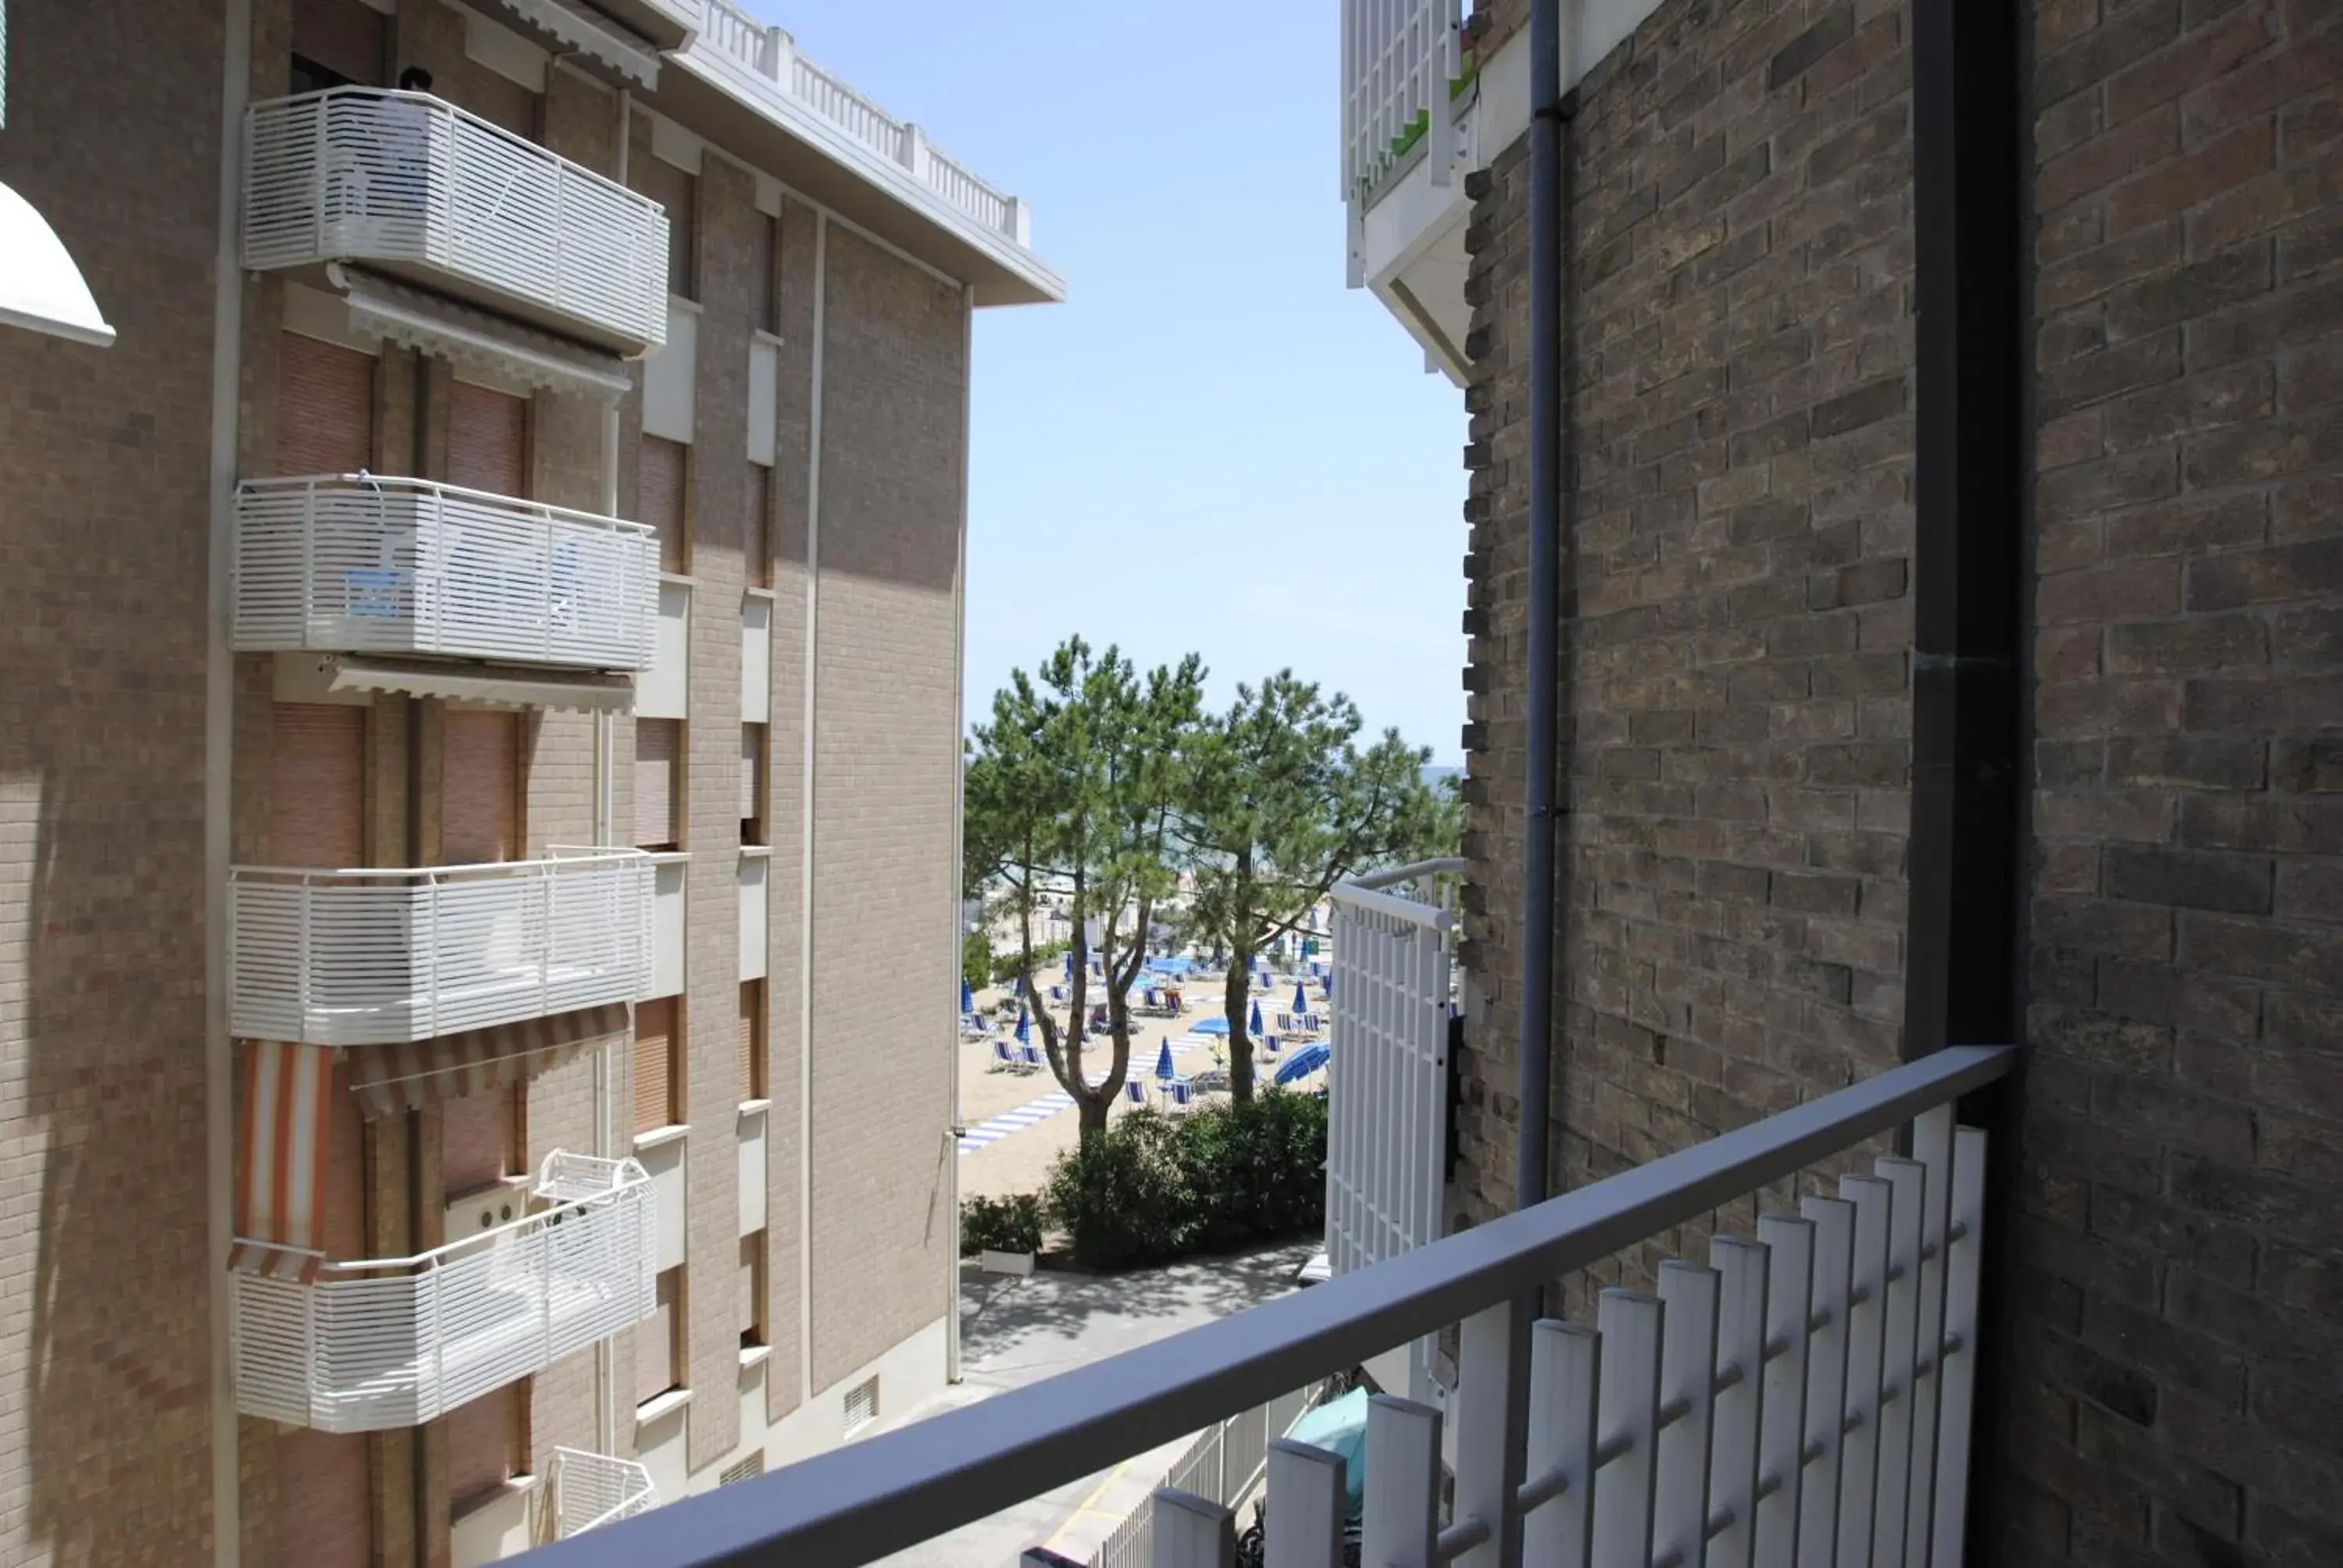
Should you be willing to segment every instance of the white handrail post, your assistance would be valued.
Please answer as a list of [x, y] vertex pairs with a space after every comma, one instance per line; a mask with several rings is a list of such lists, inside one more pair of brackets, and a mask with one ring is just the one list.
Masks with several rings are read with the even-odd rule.
[[1485, 1309], [1463, 1322], [1460, 1337], [1460, 1385], [1453, 1516], [1458, 1522], [1474, 1518], [1487, 1527], [1487, 1538], [1455, 1559], [1462, 1568], [1507, 1568], [1520, 1561], [1518, 1498], [1527, 1428], [1527, 1382], [1521, 1357], [1526, 1352], [1530, 1318], [1527, 1303], [1517, 1300]]
[[[424, 1004], [430, 1025], [427, 1038], [433, 1038], [443, 1032], [439, 1026], [440, 987], [438, 975], [439, 955], [438, 920], [441, 890], [438, 874], [426, 871], [424, 885], [427, 930], [426, 995]], [[420, 736], [410, 735], [409, 745], [419, 744]]]
[[1437, 1561], [1438, 1503], [1441, 1483], [1441, 1412], [1435, 1408], [1385, 1394], [1371, 1400], [1366, 1446], [1367, 1490], [1364, 1502], [1363, 1559], [1384, 1568], [1433, 1568]]
[[[1424, 70], [1424, 89], [1429, 117], [1426, 136], [1430, 182], [1437, 187], [1452, 185], [1455, 155], [1454, 121], [1449, 85], [1462, 59], [1459, 42], [1462, 28], [1461, 0], [1441, 0], [1439, 19]], [[1427, 5], [1427, 22], [1431, 22], [1431, 5]]]
[[[326, 197], [329, 140], [327, 133], [328, 110], [332, 98], [328, 95], [311, 100], [309, 107], [314, 117], [312, 188], [313, 256], [322, 257], [327, 255], [326, 236]], [[247, 168], [251, 167], [249, 144], [247, 149]]]
[[310, 1038], [310, 1020], [313, 1002], [311, 980], [315, 958], [312, 949], [311, 878], [305, 875], [298, 884], [298, 958], [296, 986], [298, 1007], [297, 1030], [299, 1040], [307, 1041]]
[[1270, 1444], [1266, 1459], [1266, 1484], [1277, 1505], [1275, 1528], [1266, 1532], [1264, 1568], [1340, 1568], [1346, 1503], [1346, 1462], [1341, 1456], [1317, 1447], [1281, 1438]]
[[1229, 1509], [1212, 1499], [1168, 1486], [1158, 1488], [1153, 1494], [1151, 1543], [1153, 1568], [1233, 1568], [1235, 1548], [1234, 1516]]
[[302, 559], [301, 578], [302, 612], [301, 638], [303, 647], [309, 647], [309, 638], [314, 635], [316, 580], [316, 514], [317, 503], [317, 482], [313, 479], [305, 484], [301, 520]]

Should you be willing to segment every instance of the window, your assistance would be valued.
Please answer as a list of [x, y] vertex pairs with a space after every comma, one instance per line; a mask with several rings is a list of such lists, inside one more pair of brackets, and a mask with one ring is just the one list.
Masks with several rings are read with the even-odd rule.
[[684, 1081], [681, 1064], [682, 1033], [679, 998], [669, 997], [639, 1003], [636, 1009], [633, 1066], [634, 1131], [639, 1136], [683, 1121], [679, 1092]]
[[365, 864], [366, 733], [368, 709], [343, 705], [278, 703], [272, 706], [268, 785], [268, 860], [282, 867], [348, 868]]
[[512, 1476], [528, 1473], [528, 1403], [531, 1382], [526, 1378], [457, 1407], [447, 1416], [447, 1494], [452, 1515], [461, 1515], [468, 1506], [502, 1488]]
[[663, 205], [669, 225], [669, 287], [670, 294], [686, 298], [697, 298], [695, 275], [697, 176], [655, 156], [633, 157], [628, 170], [635, 190]]
[[514, 860], [521, 856], [521, 715], [510, 710], [444, 708], [441, 716], [441, 809], [439, 864], [466, 865]]
[[682, 808], [683, 724], [678, 719], [639, 719], [636, 720], [635, 812], [635, 846], [652, 850], [673, 850], [683, 844]]
[[297, 0], [292, 9], [291, 72], [287, 91], [295, 95], [352, 84], [380, 84], [384, 75], [386, 17], [363, 0]]
[[377, 359], [372, 356], [290, 332], [280, 337], [277, 472], [290, 477], [323, 474], [352, 474], [373, 467]]
[[443, 1102], [441, 1168], [444, 1191], [450, 1198], [477, 1190], [521, 1172], [518, 1106], [520, 1101], [515, 1084], [479, 1090]]
[[528, 457], [529, 400], [458, 379], [452, 383], [448, 407], [447, 479], [452, 485], [498, 495], [522, 498], [528, 494]]
[[638, 490], [636, 519], [653, 527], [659, 534], [661, 572], [680, 575], [688, 571], [689, 557], [688, 527], [689, 448], [683, 444], [648, 434], [641, 437], [638, 467]]
[[739, 808], [740, 840], [744, 845], [758, 846], [766, 844], [768, 729], [764, 724], [745, 724], [742, 728], [740, 766], [740, 796]]
[[760, 1230], [740, 1238], [738, 1268], [738, 1306], [740, 1346], [745, 1349], [766, 1344], [764, 1308], [767, 1264], [767, 1231]]
[[656, 1282], [654, 1314], [638, 1322], [635, 1329], [636, 1402], [639, 1405], [681, 1386], [681, 1370], [686, 1363], [682, 1352], [683, 1295], [682, 1265], [659, 1273]]
[[744, 580], [749, 587], [769, 588], [773, 582], [772, 521], [773, 472], [770, 467], [752, 461], [749, 467], [746, 504], [747, 513], [743, 537]]
[[761, 979], [743, 982], [740, 988], [738, 1040], [738, 1089], [739, 1100], [747, 1101], [766, 1099], [768, 1080], [765, 1060], [768, 1034], [766, 981]]
[[757, 269], [756, 279], [759, 307], [755, 326], [770, 334], [779, 335], [779, 285], [778, 266], [779, 217], [759, 213], [752, 247], [752, 259]]

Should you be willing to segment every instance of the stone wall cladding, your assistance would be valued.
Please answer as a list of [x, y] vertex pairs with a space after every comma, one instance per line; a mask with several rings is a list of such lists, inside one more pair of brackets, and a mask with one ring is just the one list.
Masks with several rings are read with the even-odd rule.
[[942, 1316], [955, 1226], [945, 1201], [950, 1181], [946, 1057], [954, 1026], [954, 826], [957, 809], [957, 588], [967, 367], [960, 293], [838, 224], [828, 228], [815, 707], [812, 1090], [813, 1387], [820, 1391]]
[[[1895, 1060], [1900, 1013], [1907, 765], [1912, 357], [1908, 28], [1900, 4], [1671, 0], [1579, 85], [1567, 138], [1564, 696], [1556, 1009], [1560, 1033], [1553, 1185], [1577, 1186], [1845, 1083]], [[1464, 1065], [1463, 1211], [1477, 1220], [1513, 1201], [1525, 710], [1528, 161], [1524, 138], [1473, 177], [1469, 608], [1467, 964], [1485, 1000]]]
[[2342, 1271], [2334, 1229], [2343, 1207], [2343, 9], [2323, 3], [2066, 3], [2036, 5], [2036, 297], [2038, 340], [2030, 1042], [2017, 1274], [2024, 1299], [2005, 1474], [2013, 1493], [2012, 1559], [2121, 1563], [2326, 1563], [2343, 1560]]

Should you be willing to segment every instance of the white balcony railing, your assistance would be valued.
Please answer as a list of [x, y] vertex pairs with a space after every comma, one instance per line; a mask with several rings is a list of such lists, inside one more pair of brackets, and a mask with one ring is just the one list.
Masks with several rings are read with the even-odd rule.
[[1462, 81], [1462, 0], [1343, 0], [1342, 21], [1342, 170], [1343, 196], [1354, 205], [1363, 200], [1383, 176], [1421, 142], [1430, 141], [1434, 177], [1444, 183], [1452, 144], [1452, 85]]
[[707, 21], [697, 45], [748, 72], [772, 96], [790, 100], [881, 158], [908, 169], [912, 176], [976, 224], [1022, 246], [1030, 246], [1030, 224], [1023, 202], [995, 190], [965, 167], [933, 148], [917, 126], [896, 118], [843, 80], [798, 52], [791, 35], [780, 27], [765, 25], [730, 0], [708, 0]]
[[338, 1433], [415, 1427], [628, 1327], [655, 1309], [655, 1208], [649, 1179], [636, 1162], [557, 1152], [548, 1158], [531, 1214], [413, 1257], [327, 1263], [312, 1283], [243, 1273], [234, 1276], [235, 1372], [237, 1408], [244, 1413]]
[[[1950, 1048], [1598, 1183], [1150, 1344], [612, 1527], [594, 1543], [545, 1549], [538, 1568], [705, 1568], [747, 1561], [868, 1563], [1170, 1442], [1455, 1323], [1462, 1332], [1453, 1445], [1439, 1410], [1387, 1396], [1372, 1401], [1364, 1454], [1363, 1561], [1377, 1563], [1574, 1563], [1615, 1568], [1725, 1561], [1773, 1568], [1830, 1559], [1956, 1568], [1962, 1560], [1986, 1237], [1986, 1133], [1956, 1124], [1955, 1102], [2012, 1071], [2015, 1047]], [[1660, 1264], [1656, 1293], [1604, 1291], [1597, 1333], [1557, 1320], [1524, 1321], [1538, 1292], [1624, 1253], [1635, 1264], [1654, 1241], [1797, 1182], [1805, 1192], [1834, 1191], [1758, 1219], [1756, 1240], [1718, 1236], [1706, 1262]], [[1318, 1565], [1342, 1562], [1344, 1465], [1330, 1452], [1280, 1441], [1266, 1463], [1268, 1561]], [[1153, 1568], [1225, 1568], [1236, 1561], [1230, 1510], [1216, 1501], [1166, 1488], [1152, 1499]], [[1857, 1171], [1855, 1156], [1904, 1129], [1913, 1158], [1884, 1157]]]
[[246, 481], [237, 489], [232, 635], [239, 651], [367, 652], [458, 656], [518, 663], [613, 670], [639, 670], [649, 665], [657, 609], [659, 547], [649, 526], [427, 481], [359, 474]]
[[246, 866], [230, 868], [228, 896], [231, 1029], [240, 1037], [340, 1046], [405, 1042], [637, 999], [649, 987], [653, 868], [640, 850], [566, 851], [546, 859], [434, 868], [322, 870]]
[[338, 260], [364, 261], [546, 318], [631, 354], [664, 342], [668, 314], [668, 219], [659, 205], [528, 140], [428, 95], [340, 87], [255, 105], [248, 110], [245, 156], [246, 208], [242, 241], [243, 265], [262, 271]]
[[661, 1499], [646, 1466], [639, 1462], [565, 1447], [557, 1447], [550, 1463], [555, 1538], [564, 1538], [659, 1507]]

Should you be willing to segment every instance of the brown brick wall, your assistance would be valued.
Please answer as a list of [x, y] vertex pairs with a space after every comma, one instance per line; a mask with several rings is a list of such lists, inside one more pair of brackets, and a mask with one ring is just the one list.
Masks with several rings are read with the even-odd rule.
[[[1752, 2], [1732, 8], [1673, 0], [1580, 85], [1570, 130], [1563, 755], [1554, 1185], [1574, 1187], [1847, 1081], [1896, 1059], [1907, 771], [1911, 417], [1908, 62], [1898, 6]], [[1476, 1219], [1510, 1207], [1513, 1192], [1526, 616], [1526, 140], [1473, 177], [1471, 497], [1468, 795], [1474, 883], [1467, 900], [1465, 961], [1486, 998], [1464, 1064], [1463, 1209]]]
[[958, 731], [956, 592], [960, 503], [965, 309], [959, 292], [835, 224], [828, 236], [815, 710], [812, 1091], [813, 1383], [820, 1390], [942, 1315], [944, 1265], [955, 1241], [948, 1206], [946, 1061], [955, 1005], [952, 925]]
[[211, 1527], [208, 1286], [214, 1268], [206, 1203], [203, 818], [215, 255], [223, 14], [219, 6], [176, 7], [168, 16], [126, 0], [11, 8], [8, 127], [0, 139], [0, 176], [47, 217], [80, 265], [119, 340], [104, 351], [0, 327], [0, 1564], [126, 1565], [206, 1561]]
[[2116, 1563], [2328, 1563], [2343, 1560], [2343, 1448], [2333, 1416], [2343, 1398], [2343, 1271], [2333, 1231], [2343, 1197], [2343, 10], [2327, 3], [2066, 4], [2035, 6], [2037, 400], [2031, 1001], [2018, 1284], [2025, 1293], [2009, 1440], [2016, 1559]]

